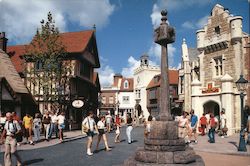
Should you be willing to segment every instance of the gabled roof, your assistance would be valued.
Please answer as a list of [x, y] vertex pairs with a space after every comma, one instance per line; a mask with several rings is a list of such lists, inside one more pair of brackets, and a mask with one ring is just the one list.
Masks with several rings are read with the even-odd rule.
[[10, 57], [13, 64], [18, 73], [19, 73], [23, 72], [24, 68], [24, 65], [25, 61], [21, 56], [25, 53], [25, 49], [26, 45], [17, 45], [13, 46], [8, 46], [7, 48], [7, 52]]
[[93, 83], [97, 88], [99, 92], [101, 90], [100, 85], [99, 77], [98, 72], [93, 72]]
[[[178, 85], [179, 76], [178, 71], [178, 70], [171, 70], [167, 71], [169, 72], [169, 84], [172, 85]], [[157, 75], [155, 75], [152, 79], [148, 85], [146, 89], [148, 89], [156, 87], [160, 87], [161, 77], [161, 75], [159, 74]]]
[[[120, 87], [121, 85], [120, 90], [122, 92], [131, 92], [132, 91], [133, 92], [134, 83], [133, 78], [122, 78], [121, 83]], [[125, 81], [128, 81], [128, 88], [125, 88], [124, 85]]]
[[60, 33], [60, 37], [63, 45], [65, 45], [67, 53], [79, 53], [83, 52], [86, 48], [91, 38], [94, 33], [94, 30], [88, 30], [86, 31], [72, 32]]
[[[60, 33], [60, 38], [59, 38], [64, 46], [66, 47], [66, 52], [69, 53], [82, 53], [87, 49], [90, 42], [93, 46], [95, 50], [95, 55], [93, 55], [95, 60], [95, 67], [100, 67], [99, 57], [98, 56], [98, 52], [95, 39], [95, 35], [94, 30], [87, 30], [83, 31], [75, 32], [70, 32]], [[24, 68], [22, 64], [25, 62], [22, 58], [21, 60], [21, 56], [25, 54], [25, 50], [27, 45], [17, 45], [15, 46], [8, 46], [7, 48], [7, 52], [11, 57], [11, 59], [16, 69], [19, 73], [22, 72], [23, 72]]]
[[19, 75], [16, 70], [10, 59], [10, 58], [4, 51], [0, 49], [0, 77], [5, 77], [8, 82], [13, 90], [18, 93], [29, 93], [27, 89], [24, 84], [24, 83]]
[[1, 84], [5, 84], [6, 87], [9, 92], [9, 94], [10, 94], [12, 98], [16, 98], [16, 94], [14, 90], [12, 88], [8, 82], [5, 77], [0, 77], [0, 87], [1, 85]]

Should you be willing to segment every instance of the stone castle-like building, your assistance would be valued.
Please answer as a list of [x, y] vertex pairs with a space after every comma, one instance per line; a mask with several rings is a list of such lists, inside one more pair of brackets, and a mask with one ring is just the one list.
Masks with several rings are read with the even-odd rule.
[[[246, 47], [247, 43], [249, 43], [249, 34], [242, 31], [242, 22], [243, 18], [240, 16], [232, 16], [227, 9], [217, 3], [212, 10], [211, 15], [208, 19], [208, 23], [201, 29], [196, 32], [197, 40], [197, 48], [193, 49], [187, 47], [185, 39], [183, 40], [182, 49], [182, 67], [179, 71], [179, 99], [184, 101], [183, 110], [188, 111], [194, 109], [196, 114], [200, 117], [203, 112], [212, 112], [219, 117], [222, 109], [225, 109], [225, 112], [227, 120], [227, 126], [229, 129], [228, 134], [231, 134], [240, 129], [240, 97], [235, 82], [239, 79], [241, 74], [243, 74], [244, 78], [249, 78], [249, 52]], [[249, 88], [246, 93], [249, 94]], [[247, 102], [247, 94], [245, 98]]]

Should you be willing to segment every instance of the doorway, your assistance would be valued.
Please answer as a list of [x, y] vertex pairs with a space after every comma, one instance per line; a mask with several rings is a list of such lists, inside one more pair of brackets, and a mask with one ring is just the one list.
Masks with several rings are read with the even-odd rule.
[[205, 114], [209, 112], [215, 114], [213, 115], [219, 119], [220, 115], [220, 107], [218, 103], [214, 101], [210, 101], [206, 102], [203, 106], [203, 109]]

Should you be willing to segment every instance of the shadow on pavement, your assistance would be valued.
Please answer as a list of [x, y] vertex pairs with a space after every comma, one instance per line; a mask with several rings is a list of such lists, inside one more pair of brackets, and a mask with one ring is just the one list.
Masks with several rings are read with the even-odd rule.
[[139, 142], [137, 140], [133, 140], [131, 143]]
[[125, 142], [126, 140], [127, 139], [124, 139], [120, 140], [120, 142]]
[[24, 163], [22, 164], [26, 165], [30, 165], [36, 163], [41, 162], [45, 159], [40, 158], [39, 159], [35, 159], [24, 161]]
[[229, 141], [229, 143], [233, 145], [238, 149], [238, 147], [237, 142]]

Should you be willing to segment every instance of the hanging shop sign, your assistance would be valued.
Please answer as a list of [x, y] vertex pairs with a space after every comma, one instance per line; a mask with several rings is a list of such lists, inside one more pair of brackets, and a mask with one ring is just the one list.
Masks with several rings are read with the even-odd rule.
[[74, 100], [72, 103], [72, 106], [76, 108], [80, 108], [84, 106], [84, 102], [82, 100], [76, 99], [78, 100]]

